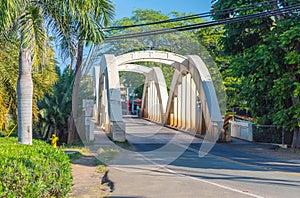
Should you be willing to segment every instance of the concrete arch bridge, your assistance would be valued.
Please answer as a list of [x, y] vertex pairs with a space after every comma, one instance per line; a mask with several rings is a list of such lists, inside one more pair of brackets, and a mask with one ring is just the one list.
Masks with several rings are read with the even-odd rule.
[[[94, 86], [95, 102], [94, 115], [97, 122], [111, 137], [114, 141], [125, 141], [126, 125], [123, 121], [122, 114], [119, 71], [123, 71], [136, 72], [144, 75], [145, 79], [140, 116], [154, 122], [171, 127], [212, 138], [219, 137], [223, 126], [223, 122], [214, 86], [209, 71], [200, 57], [196, 55], [192, 55], [184, 56], [169, 52], [148, 50], [150, 51], [139, 51], [128, 53], [118, 56], [111, 54], [105, 54], [95, 62], [94, 73]], [[161, 70], [158, 66], [151, 68], [138, 64], [142, 62], [149, 62], [160, 63], [174, 67], [175, 70], [171, 84], [169, 93], [168, 93], [165, 79]]]

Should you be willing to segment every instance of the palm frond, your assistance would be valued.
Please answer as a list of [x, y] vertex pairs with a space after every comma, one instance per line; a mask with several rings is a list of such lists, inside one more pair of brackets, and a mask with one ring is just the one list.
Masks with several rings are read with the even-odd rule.
[[103, 24], [104, 26], [108, 26], [113, 19], [114, 15], [114, 13], [115, 9], [113, 4], [111, 0], [97, 0], [99, 1], [94, 1], [96, 5], [95, 6], [95, 11], [94, 11], [96, 19], [101, 19], [97, 22], [100, 24]]
[[[16, 104], [16, 84], [18, 73], [18, 43], [16, 42], [14, 43], [0, 40], [0, 74], [1, 72], [0, 79], [0, 130], [4, 129], [4, 131], [8, 131], [9, 122], [8, 124], [7, 113], [12, 112], [15, 116]], [[10, 39], [14, 41], [14, 38]]]
[[8, 31], [17, 21], [20, 14], [28, 4], [31, 1], [29, 0], [7, 0], [3, 1], [0, 1], [0, 30], [1, 34]]

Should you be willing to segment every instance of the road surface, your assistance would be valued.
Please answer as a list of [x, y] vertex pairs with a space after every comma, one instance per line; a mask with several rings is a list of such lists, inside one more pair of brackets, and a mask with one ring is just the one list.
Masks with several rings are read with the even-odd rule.
[[142, 119], [125, 118], [126, 123], [127, 139], [130, 144], [127, 149], [132, 150], [116, 156], [110, 163], [108, 176], [113, 185], [112, 197], [170, 197], [174, 198], [179, 197], [257, 197], [293, 197], [297, 198], [300, 197], [300, 156], [295, 154], [295, 158], [283, 159], [267, 155], [263, 152], [266, 146], [236, 140], [232, 143], [226, 144], [216, 144], [210, 152], [203, 157], [199, 157], [199, 149], [203, 143], [203, 140], [178, 131], [160, 126]]

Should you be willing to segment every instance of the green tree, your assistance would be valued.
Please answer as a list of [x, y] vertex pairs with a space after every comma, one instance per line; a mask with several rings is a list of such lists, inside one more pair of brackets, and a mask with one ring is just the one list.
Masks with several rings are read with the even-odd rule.
[[7, 117], [10, 111], [16, 116], [16, 106], [17, 108], [16, 99], [16, 90], [15, 90], [17, 78], [16, 79], [17, 70], [18, 47], [17, 44], [8, 43], [2, 40], [1, 39], [0, 46], [0, 74], [1, 72], [0, 79], [0, 129], [4, 134], [8, 134], [9, 127], [9, 123]]
[[53, 87], [53, 93], [45, 95], [44, 99], [38, 102], [39, 114], [39, 122], [37, 122], [34, 128], [35, 135], [43, 139], [48, 140], [52, 134], [56, 134], [59, 138], [60, 142], [67, 142], [68, 123], [68, 119], [71, 112], [71, 105], [72, 101], [71, 99], [72, 91], [74, 80], [74, 74], [75, 74], [74, 70], [71, 72], [66, 68], [62, 74], [61, 74], [59, 67], [56, 68], [59, 79]]
[[[138, 37], [136, 38], [113, 41], [108, 42], [104, 45], [102, 53], [109, 53], [118, 55], [134, 51], [145, 50], [156, 50], [172, 52], [183, 55], [199, 55], [205, 63], [212, 76], [215, 86], [222, 112], [225, 113], [226, 107], [226, 98], [224, 88], [224, 84], [219, 70], [228, 65], [226, 58], [222, 53], [223, 49], [218, 44], [218, 38], [223, 36], [224, 29], [218, 27], [212, 27], [210, 28], [177, 32], [155, 35]], [[168, 20], [174, 18], [187, 16], [191, 14], [175, 12], [166, 15], [159, 11], [138, 9], [133, 11], [132, 17], [124, 18], [115, 22], [114, 26], [129, 26], [139, 24], [152, 23], [154, 22]], [[153, 24], [145, 26], [138, 26], [133, 28], [119, 29], [111, 31], [110, 34], [114, 36], [118, 35], [134, 33], [141, 33], [153, 30], [166, 29], [204, 22], [206, 20], [199, 18], [194, 18], [188, 20], [176, 21], [165, 23]], [[175, 68], [173, 67], [158, 63], [141, 62], [139, 64], [150, 67], [160, 67], [165, 77], [167, 88], [169, 90]], [[122, 76], [122, 78], [126, 77], [130, 81], [137, 79], [136, 75], [130, 73]], [[141, 80], [139, 84], [143, 84], [143, 78], [138, 78]]]
[[[18, 132], [19, 142], [25, 144], [32, 144], [32, 105], [33, 87], [31, 71], [34, 64], [41, 61], [43, 56], [38, 55], [43, 54], [44, 44], [47, 43], [47, 30], [51, 31], [57, 38], [58, 41], [67, 49], [71, 49], [75, 39], [73, 35], [77, 35], [81, 38], [85, 38], [89, 35], [97, 36], [101, 36], [102, 28], [95, 19], [105, 19], [108, 13], [101, 12], [109, 7], [104, 3], [110, 3], [110, 0], [102, 1], [52, 1], [47, 0], [29, 1], [17, 1], [12, 0], [8, 1], [1, 1], [0, 8], [0, 30], [4, 31], [17, 30], [20, 37], [19, 70], [19, 76], [17, 85], [18, 103]], [[99, 17], [100, 14], [103, 18]], [[40, 51], [43, 53], [38, 53]]]
[[[14, 123], [16, 122], [17, 112], [17, 100], [16, 87], [18, 76], [18, 61], [19, 43], [17, 39], [11, 38], [11, 42], [2, 41], [0, 45], [0, 69], [1, 73], [0, 80], [0, 93], [1, 97], [0, 102], [0, 130], [3, 130], [5, 134], [8, 134], [9, 120], [12, 119]], [[54, 57], [54, 52], [51, 46], [47, 45], [45, 51], [48, 53], [47, 57], [44, 57], [43, 61], [33, 65], [33, 72], [34, 92], [32, 100], [33, 104], [32, 112], [33, 112], [34, 121], [37, 121], [37, 113], [38, 111], [36, 103], [37, 101], [42, 99], [45, 93], [51, 93], [52, 89], [52, 85], [56, 82], [57, 77], [54, 66], [55, 62]], [[9, 113], [11, 118], [7, 118]]]
[[[295, 13], [288, 13], [260, 19], [253, 19], [249, 21], [230, 24], [224, 26], [226, 37], [223, 38], [225, 52], [231, 56], [230, 66], [227, 71], [234, 78], [239, 78], [236, 85], [241, 92], [235, 95], [240, 101], [244, 101], [245, 106], [250, 109], [257, 122], [265, 124], [275, 124], [279, 127], [283, 127], [294, 132], [293, 147], [300, 147], [299, 116], [299, 84], [300, 80], [299, 75], [299, 54], [300, 50], [299, 46], [299, 15]], [[242, 15], [275, 8], [282, 8], [296, 3], [296, 1], [287, 2], [281, 1], [274, 1], [271, 5], [269, 1], [255, 0], [251, 5], [246, 1], [214, 1], [217, 10], [221, 10], [234, 7], [237, 11], [224, 15], [216, 16], [216, 20], [225, 17]], [[254, 8], [245, 10], [243, 6]]]
[[[204, 47], [201, 48], [201, 44], [206, 47], [211, 47], [216, 44], [217, 39], [215, 38], [218, 33], [217, 29], [212, 28], [208, 30], [210, 31], [194, 30], [174, 33], [140, 37], [131, 39], [112, 41], [105, 45], [106, 51], [118, 55], [133, 51], [146, 50], [157, 50], [174, 52], [179, 54], [186, 55], [195, 54], [200, 55], [202, 59], [206, 59], [208, 54], [204, 53]], [[189, 15], [185, 13], [173, 12], [166, 15], [159, 11], [153, 10], [147, 10], [137, 9], [132, 12], [132, 16], [128, 18], [124, 18], [115, 22], [113, 26], [126, 26], [149, 23], [171, 19], [177, 17], [183, 17]], [[204, 19], [197, 18], [184, 21], [179, 21], [167, 23], [156, 24], [125, 29], [112, 30], [109, 35], [119, 35], [131, 33], [140, 33], [142, 32], [160, 29], [170, 29], [176, 27], [203, 22], [205, 21]], [[158, 63], [140, 63], [143, 65], [151, 67], [157, 66], [161, 68], [165, 77], [168, 88], [170, 86], [174, 70], [174, 68]]]
[[113, 17], [114, 11], [114, 7], [111, 0], [99, 0], [95, 1], [86, 1], [84, 6], [80, 4], [76, 5], [76, 9], [79, 13], [85, 17], [85, 18], [74, 16], [76, 17], [69, 22], [77, 24], [77, 30], [74, 34], [74, 43], [70, 45], [66, 42], [62, 43], [62, 50], [70, 53], [65, 55], [71, 56], [71, 62], [70, 67], [71, 69], [74, 61], [75, 63], [75, 80], [74, 87], [72, 95], [72, 110], [70, 118], [70, 127], [69, 132], [68, 143], [72, 143], [76, 140], [79, 140], [78, 131], [75, 125], [74, 119], [78, 117], [77, 113], [78, 111], [79, 101], [78, 103], [80, 88], [81, 68], [83, 60], [84, 43], [85, 44], [95, 43], [98, 44], [102, 42], [104, 38], [103, 26], [105, 27], [109, 24]]

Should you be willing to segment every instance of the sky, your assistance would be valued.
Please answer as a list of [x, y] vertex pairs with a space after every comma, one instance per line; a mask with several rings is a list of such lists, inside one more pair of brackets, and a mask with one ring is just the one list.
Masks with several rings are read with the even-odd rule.
[[120, 19], [124, 17], [130, 17], [131, 15], [131, 11], [137, 9], [137, 8], [146, 9], [160, 10], [161, 11], [165, 14], [167, 14], [173, 11], [174, 11], [197, 14], [199, 13], [208, 12], [211, 8], [211, 0], [112, 0], [115, 6], [115, 17], [116, 19]]
[[[139, 8], [144, 9], [148, 9], [159, 10], [164, 14], [168, 14], [172, 12], [172, 11], [176, 11], [182, 13], [186, 13], [197, 14], [207, 12], [211, 9], [211, 0], [112, 0], [115, 7], [115, 20], [118, 20], [124, 17], [129, 17], [132, 15], [132, 11]], [[69, 64], [70, 60], [61, 61], [60, 55], [56, 54], [57, 59], [60, 65], [60, 68], [65, 68]], [[88, 49], [84, 50], [84, 55], [88, 54]]]

